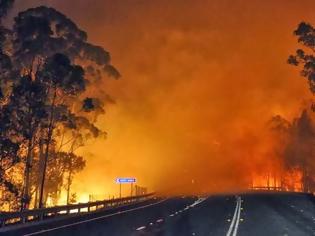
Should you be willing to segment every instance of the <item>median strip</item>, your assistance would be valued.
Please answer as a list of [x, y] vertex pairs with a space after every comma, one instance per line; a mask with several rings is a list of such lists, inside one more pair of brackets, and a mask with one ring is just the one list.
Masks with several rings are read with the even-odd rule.
[[226, 235], [227, 236], [236, 236], [237, 234], [238, 229], [239, 225], [240, 218], [241, 204], [242, 201], [240, 196], [238, 196], [237, 195], [236, 200], [237, 198], [236, 205], [234, 213], [233, 218], [228, 231]]

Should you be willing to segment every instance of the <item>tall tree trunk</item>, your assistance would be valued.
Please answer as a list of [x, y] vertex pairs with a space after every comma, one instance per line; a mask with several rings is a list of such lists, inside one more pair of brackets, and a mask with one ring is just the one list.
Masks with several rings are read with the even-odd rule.
[[28, 147], [26, 160], [25, 165], [24, 177], [24, 181], [23, 196], [21, 206], [21, 211], [29, 208], [30, 198], [30, 174], [31, 170], [32, 154], [32, 137], [31, 137], [28, 142]]
[[[71, 154], [70, 156], [69, 172], [67, 182], [67, 204], [71, 203], [70, 202], [70, 191], [72, 183], [72, 176], [73, 172], [72, 165], [73, 160]], [[70, 152], [69, 153], [73, 154], [74, 152], [75, 142], [76, 144], [77, 136], [73, 141], [70, 148]]]
[[270, 175], [268, 170], [267, 179], [267, 189], [270, 190]]
[[308, 192], [309, 191], [308, 178], [308, 173], [307, 168], [304, 164], [303, 177], [303, 190], [304, 192]]
[[[39, 207], [39, 197], [40, 185], [42, 180], [42, 176], [44, 161], [44, 157], [43, 146], [44, 142], [43, 138], [41, 138], [40, 137], [39, 144], [39, 159], [37, 175], [36, 180], [36, 191], [34, 207], [35, 208]], [[42, 132], [41, 133], [41, 137], [42, 137]]]
[[67, 181], [67, 204], [70, 204], [70, 190], [72, 182], [72, 168], [70, 163], [70, 167]]
[[34, 204], [34, 208], [37, 208], [38, 202], [38, 191], [39, 189], [37, 184], [35, 188]]
[[56, 86], [54, 89], [54, 93], [52, 102], [51, 107], [50, 118], [47, 135], [46, 148], [45, 152], [43, 170], [41, 184], [40, 190], [39, 203], [39, 208], [42, 208], [43, 206], [43, 198], [45, 181], [45, 177], [46, 173], [47, 165], [49, 154], [49, 149], [52, 138], [54, 121], [55, 102], [57, 93], [57, 91]]

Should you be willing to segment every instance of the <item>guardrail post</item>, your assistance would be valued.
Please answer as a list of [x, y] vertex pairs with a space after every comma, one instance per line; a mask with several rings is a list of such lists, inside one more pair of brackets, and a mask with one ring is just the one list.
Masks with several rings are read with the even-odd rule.
[[39, 220], [42, 221], [44, 217], [44, 212], [42, 212], [44, 211], [40, 212], [39, 216]]

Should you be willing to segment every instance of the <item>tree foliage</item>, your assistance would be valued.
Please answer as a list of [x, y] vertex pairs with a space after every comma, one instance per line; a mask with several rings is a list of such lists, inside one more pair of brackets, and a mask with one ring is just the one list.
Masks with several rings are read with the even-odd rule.
[[313, 55], [315, 51], [315, 30], [312, 25], [304, 22], [302, 22], [294, 32], [294, 34], [297, 38], [299, 43], [304, 46], [304, 49], [297, 49], [295, 55], [290, 55], [288, 59], [288, 63], [295, 66], [300, 66], [302, 67], [301, 71], [301, 75], [306, 78], [307, 78], [310, 90], [315, 95], [315, 56]]
[[[58, 193], [65, 184], [68, 195], [68, 201], [70, 201], [70, 187], [74, 175], [85, 167], [85, 162], [83, 158], [75, 154], [76, 150], [84, 145], [89, 138], [105, 137], [106, 133], [96, 126], [97, 117], [104, 112], [104, 103], [101, 98], [88, 96], [93, 86], [104, 77], [120, 78], [120, 74], [111, 63], [110, 54], [102, 47], [88, 42], [87, 33], [80, 29], [76, 24], [63, 14], [53, 8], [42, 6], [41, 7], [31, 8], [19, 13], [15, 18], [12, 28], [6, 28], [0, 25], [0, 161], [0, 187], [15, 194], [17, 199], [21, 199], [21, 209], [27, 208], [33, 199], [35, 206], [45, 204], [45, 200], [49, 196], [57, 197]], [[0, 0], [0, 19], [5, 16], [12, 5], [14, 1], [6, 0]], [[10, 179], [9, 172], [16, 169], [22, 177], [22, 188]]]

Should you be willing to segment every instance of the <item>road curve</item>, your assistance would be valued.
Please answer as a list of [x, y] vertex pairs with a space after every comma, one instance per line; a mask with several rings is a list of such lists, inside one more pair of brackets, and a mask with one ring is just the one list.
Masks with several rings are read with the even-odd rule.
[[250, 236], [255, 235], [259, 236], [272, 235], [286, 236], [293, 235], [301, 236], [306, 235], [315, 235], [315, 200], [314, 196], [308, 194], [269, 192], [263, 192], [259, 193], [254, 193], [235, 195], [221, 195], [202, 197], [181, 197], [149, 202], [132, 208], [123, 209], [100, 215], [61, 224], [46, 225], [46, 227], [22, 229], [8, 232], [2, 235], [56, 235], [60, 236], [69, 235], [95, 235], [99, 236], [103, 235], [118, 236], [175, 236], [210, 235], [235, 236], [239, 235]]

